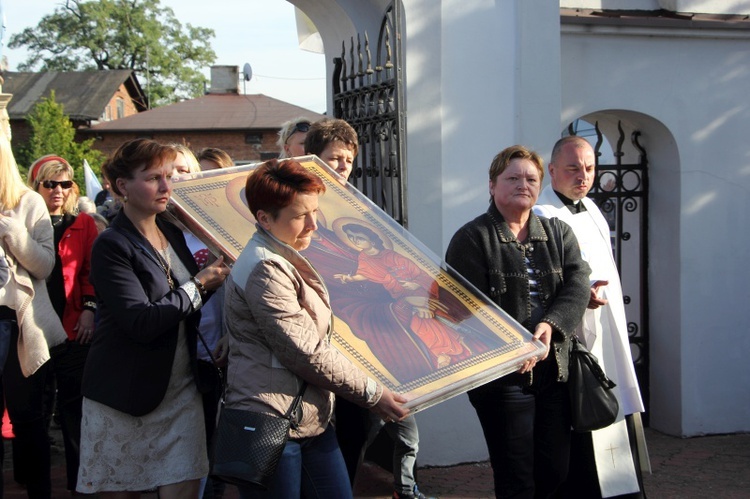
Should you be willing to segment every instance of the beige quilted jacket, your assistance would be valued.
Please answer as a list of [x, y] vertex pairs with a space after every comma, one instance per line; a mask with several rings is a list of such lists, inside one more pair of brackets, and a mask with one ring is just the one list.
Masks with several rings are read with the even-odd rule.
[[302, 417], [297, 430], [291, 430], [290, 438], [302, 438], [321, 434], [327, 426], [333, 413], [334, 393], [367, 408], [379, 402], [383, 388], [355, 366], [330, 344], [330, 334], [333, 319], [327, 290], [319, 275], [305, 258], [292, 248], [278, 240], [258, 226], [257, 230], [234, 265], [225, 287], [225, 319], [229, 334], [229, 361], [226, 400], [226, 407], [251, 410], [280, 416], [287, 412], [304, 379], [308, 382], [302, 405]]

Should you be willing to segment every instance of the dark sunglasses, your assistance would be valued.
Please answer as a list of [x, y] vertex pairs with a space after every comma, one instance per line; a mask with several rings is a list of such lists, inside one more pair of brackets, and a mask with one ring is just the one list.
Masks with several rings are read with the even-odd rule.
[[308, 132], [311, 126], [311, 123], [307, 122], [298, 122], [290, 132], [285, 142], [285, 143], [288, 142], [289, 138], [297, 132], [306, 133]]
[[70, 189], [73, 185], [73, 180], [59, 181], [49, 180], [45, 180], [40, 184], [47, 189], [52, 190], [59, 186], [65, 190]]

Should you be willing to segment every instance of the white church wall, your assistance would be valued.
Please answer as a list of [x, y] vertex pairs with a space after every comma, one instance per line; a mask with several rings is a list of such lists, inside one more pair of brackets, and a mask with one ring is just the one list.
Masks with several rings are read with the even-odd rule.
[[560, 8], [596, 9], [640, 10], [654, 10], [659, 9], [659, 0], [560, 0]]
[[[499, 3], [487, 0], [469, 2], [454, 0], [437, 3], [427, 0], [404, 0], [406, 26], [405, 45], [408, 54], [407, 63], [408, 188], [409, 230], [441, 256], [454, 232], [462, 225], [485, 211], [489, 200], [487, 170], [492, 159], [502, 148], [521, 142], [533, 148], [551, 148], [553, 142], [546, 138], [556, 133], [560, 108], [559, 71], [559, 13], [555, 5], [517, 1]], [[421, 439], [419, 461], [423, 464], [440, 465], [486, 459], [488, 452], [474, 411], [465, 394], [418, 415]]]
[[[750, 340], [740, 307], [749, 298], [743, 278], [750, 251], [746, 232], [750, 157], [743, 134], [750, 128], [746, 91], [750, 86], [750, 51], [741, 31], [716, 33], [701, 29], [699, 40], [689, 30], [635, 29], [641, 36], [631, 36], [617, 28], [560, 26], [558, 8], [546, 2], [471, 0], [403, 0], [407, 136], [409, 230], [441, 256], [455, 229], [487, 209], [487, 170], [493, 155], [508, 145], [520, 142], [539, 151], [546, 160], [562, 128], [576, 118], [598, 113], [620, 117], [643, 132], [642, 144], [648, 149], [651, 170], [649, 274], [651, 323], [651, 422], [653, 427], [677, 435], [750, 431], [750, 407], [746, 396], [750, 387], [750, 369], [739, 357], [750, 348]], [[436, 465], [486, 459], [487, 452], [475, 414], [464, 394], [417, 415], [422, 437], [419, 464]], [[384, 8], [381, 0], [293, 0], [309, 15], [323, 35], [328, 64], [341, 53], [340, 42], [365, 27], [374, 34]], [[625, 4], [601, 0], [602, 8], [639, 8], [654, 1], [632, 0]]]
[[[595, 109], [626, 109], [647, 115], [664, 125], [673, 139], [678, 153], [660, 162], [651, 156], [650, 280], [651, 292], [651, 425], [680, 436], [750, 430], [750, 406], [746, 395], [750, 390], [750, 367], [739, 358], [750, 345], [741, 307], [731, 306], [733, 296], [742, 304], [748, 297], [743, 270], [750, 248], [750, 239], [741, 224], [747, 217], [750, 161], [743, 135], [750, 125], [750, 111], [745, 94], [750, 85], [750, 42], [746, 35], [718, 33], [716, 38], [691, 39], [683, 31], [680, 38], [654, 32], [654, 36], [627, 36], [626, 31], [614, 29], [601, 36], [564, 25], [562, 41], [563, 79], [563, 124]], [[715, 249], [719, 241], [731, 250], [717, 258]], [[663, 148], [665, 144], [652, 143], [651, 150]]]
[[750, 0], [659, 0], [660, 7], [667, 10], [678, 12], [687, 12], [713, 14], [750, 14]]

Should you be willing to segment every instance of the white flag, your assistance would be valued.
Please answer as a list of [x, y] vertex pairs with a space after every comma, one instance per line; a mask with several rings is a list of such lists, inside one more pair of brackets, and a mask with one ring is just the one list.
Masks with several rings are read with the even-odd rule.
[[86, 196], [93, 201], [98, 193], [103, 190], [100, 182], [89, 165], [85, 158], [83, 162], [84, 174], [84, 180], [85, 184]]

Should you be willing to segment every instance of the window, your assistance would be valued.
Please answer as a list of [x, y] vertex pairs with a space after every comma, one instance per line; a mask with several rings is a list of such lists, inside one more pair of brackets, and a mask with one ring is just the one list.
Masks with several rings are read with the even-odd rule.
[[117, 97], [116, 102], [116, 118], [119, 119], [124, 117], [125, 116], [124, 101], [123, 99]]
[[262, 139], [263, 137], [262, 133], [254, 133], [250, 132], [252, 133], [247, 133], [245, 136], [245, 144], [259, 145], [262, 143]]

